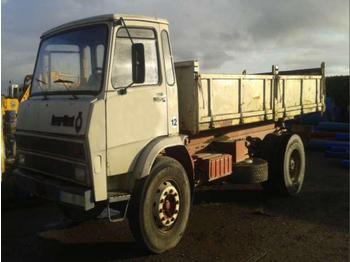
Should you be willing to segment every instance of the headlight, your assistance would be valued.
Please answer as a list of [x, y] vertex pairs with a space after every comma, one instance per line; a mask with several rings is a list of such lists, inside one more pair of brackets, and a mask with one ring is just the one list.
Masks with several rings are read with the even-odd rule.
[[25, 155], [23, 154], [19, 154], [18, 157], [18, 162], [20, 165], [24, 165], [25, 163]]
[[86, 176], [85, 169], [77, 167], [75, 169], [75, 173], [74, 175], [76, 180], [82, 182], [86, 182]]

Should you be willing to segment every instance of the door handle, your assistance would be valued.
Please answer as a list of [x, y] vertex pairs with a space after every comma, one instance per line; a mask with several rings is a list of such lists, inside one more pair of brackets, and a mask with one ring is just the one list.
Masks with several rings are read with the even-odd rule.
[[166, 96], [154, 96], [153, 99], [154, 102], [166, 102]]

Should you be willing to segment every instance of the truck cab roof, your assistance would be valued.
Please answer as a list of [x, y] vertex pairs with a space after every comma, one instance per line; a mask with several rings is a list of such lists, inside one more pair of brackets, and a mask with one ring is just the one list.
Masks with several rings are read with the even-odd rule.
[[121, 17], [125, 20], [141, 21], [157, 23], [166, 24], [169, 22], [165, 19], [155, 17], [151, 17], [139, 15], [119, 14], [115, 13], [117, 14], [108, 14], [90, 17], [69, 22], [53, 28], [45, 32], [41, 35], [41, 38], [43, 38], [56, 33], [60, 31], [66, 30], [75, 27], [90, 24], [101, 22], [114, 21], [119, 20]]

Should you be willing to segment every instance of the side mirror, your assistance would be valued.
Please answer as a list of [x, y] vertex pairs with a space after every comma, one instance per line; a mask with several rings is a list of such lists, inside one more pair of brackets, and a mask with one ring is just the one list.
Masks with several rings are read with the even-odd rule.
[[145, 62], [144, 45], [141, 43], [134, 43], [136, 44], [132, 44], [132, 75], [133, 83], [143, 83], [145, 80]]

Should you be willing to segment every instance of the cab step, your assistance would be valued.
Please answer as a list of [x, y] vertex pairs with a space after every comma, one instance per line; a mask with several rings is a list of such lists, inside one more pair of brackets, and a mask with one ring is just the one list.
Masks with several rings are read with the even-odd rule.
[[110, 203], [114, 203], [124, 201], [128, 201], [130, 198], [130, 194], [125, 193], [121, 192], [108, 192], [108, 202]]
[[121, 192], [108, 192], [108, 197], [107, 210], [108, 218], [110, 222], [118, 222], [122, 221], [126, 218], [129, 202], [131, 195], [127, 193]]

